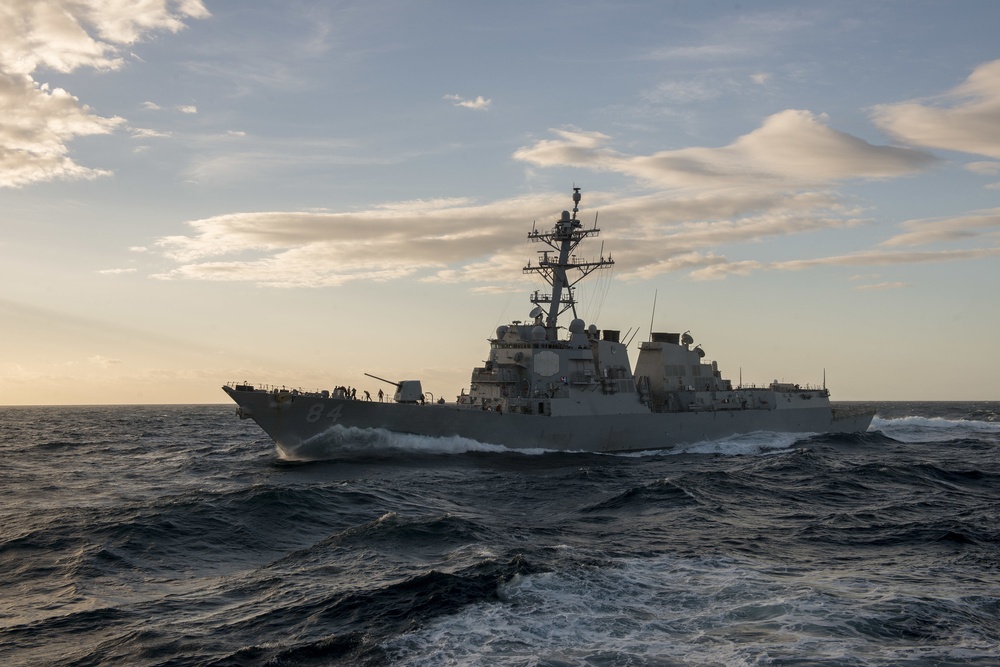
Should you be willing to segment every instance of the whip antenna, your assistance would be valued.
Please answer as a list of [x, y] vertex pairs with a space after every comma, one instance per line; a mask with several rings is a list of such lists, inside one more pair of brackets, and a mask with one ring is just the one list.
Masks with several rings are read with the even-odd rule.
[[650, 330], [649, 335], [649, 341], [652, 341], [651, 336], [653, 329], [653, 321], [655, 317], [655, 312], [658, 290], [654, 290], [654, 300], [652, 309]]

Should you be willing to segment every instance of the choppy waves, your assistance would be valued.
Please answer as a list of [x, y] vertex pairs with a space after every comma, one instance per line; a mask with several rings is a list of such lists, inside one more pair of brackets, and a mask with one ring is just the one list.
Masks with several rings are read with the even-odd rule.
[[908, 407], [886, 406], [867, 434], [798, 436], [753, 434], [671, 451], [626, 455], [510, 451], [473, 442], [347, 431], [337, 436], [356, 451], [331, 461], [289, 462], [278, 459], [271, 443], [225, 409], [212, 407], [5, 409], [0, 412], [8, 485], [0, 503], [0, 663], [14, 665], [818, 665], [994, 665], [1000, 637], [996, 573], [1000, 570], [1000, 435], [993, 405], [946, 404]]
[[656, 557], [643, 559], [626, 559], [609, 566], [518, 576], [500, 586], [500, 601], [480, 603], [387, 642], [385, 648], [395, 664], [418, 665], [465, 664], [517, 665], [666, 664], [719, 665], [772, 664], [978, 664], [986, 664], [996, 636], [997, 601], [985, 595], [960, 595], [934, 581], [934, 572], [915, 572], [906, 580], [885, 580], [877, 573], [847, 572], [837, 573], [769, 566], [753, 559]]

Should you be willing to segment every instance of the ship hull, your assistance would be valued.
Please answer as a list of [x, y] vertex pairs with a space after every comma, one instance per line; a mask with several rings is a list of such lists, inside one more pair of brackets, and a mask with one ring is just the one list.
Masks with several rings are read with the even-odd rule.
[[825, 405], [749, 410], [556, 416], [512, 414], [483, 410], [457, 404], [407, 404], [364, 401], [300, 394], [241, 391], [228, 386], [223, 389], [237, 404], [240, 417], [253, 419], [276, 443], [286, 458], [311, 458], [314, 451], [331, 452], [330, 445], [337, 442], [338, 427], [380, 429], [390, 432], [435, 437], [459, 437], [515, 449], [539, 449], [596, 452], [622, 452], [663, 449], [757, 431], [803, 433], [857, 432], [866, 431], [873, 417], [872, 411], [841, 411]]

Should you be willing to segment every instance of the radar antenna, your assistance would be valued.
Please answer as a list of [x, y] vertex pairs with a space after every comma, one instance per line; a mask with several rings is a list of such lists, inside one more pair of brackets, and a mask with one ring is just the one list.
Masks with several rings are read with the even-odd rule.
[[[539, 256], [537, 264], [533, 266], [530, 262], [522, 269], [526, 273], [539, 273], [552, 288], [551, 294], [540, 294], [537, 290], [530, 299], [535, 305], [548, 304], [548, 313], [545, 321], [546, 339], [557, 340], [558, 316], [568, 310], [572, 310], [574, 318], [577, 317], [573, 286], [596, 269], [608, 267], [615, 263], [610, 256], [604, 257], [602, 248], [600, 259], [589, 261], [577, 259], [575, 248], [587, 237], [599, 235], [600, 230], [596, 225], [591, 229], [583, 229], [582, 224], [577, 218], [581, 198], [580, 188], [573, 186], [573, 212], [565, 211], [549, 232], [541, 232], [534, 227], [528, 236], [529, 241], [546, 243], [551, 250], [538, 251]], [[579, 271], [579, 275], [570, 280], [569, 270]], [[556, 251], [558, 258], [550, 256], [550, 251]]]

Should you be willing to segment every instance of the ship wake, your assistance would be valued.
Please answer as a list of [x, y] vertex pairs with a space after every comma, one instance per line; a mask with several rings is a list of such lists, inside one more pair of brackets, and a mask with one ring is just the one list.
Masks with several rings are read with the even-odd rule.
[[[515, 453], [521, 455], [572, 454], [594, 454], [594, 452], [537, 448], [522, 448], [486, 443], [459, 436], [437, 437], [398, 433], [378, 428], [363, 428], [334, 425], [325, 431], [294, 446], [277, 446], [278, 455], [282, 460], [300, 462], [363, 458], [375, 456], [393, 457], [401, 454], [450, 455], [473, 453]], [[650, 450], [606, 454], [611, 456], [634, 457], [686, 454], [705, 454], [731, 456], [752, 456], [789, 450], [810, 437], [808, 433], [754, 432], [677, 446], [671, 449]]]
[[669, 449], [636, 451], [618, 456], [639, 457], [665, 455], [694, 454], [705, 454], [731, 456], [750, 456], [790, 450], [810, 437], [814, 434], [758, 431], [749, 433], [733, 435], [713, 440], [706, 440], [688, 444], [681, 444]]
[[513, 450], [504, 446], [485, 443], [459, 436], [436, 437], [399, 433], [377, 428], [363, 428], [336, 425], [294, 446], [278, 446], [278, 454], [285, 461], [315, 461], [346, 458], [368, 457], [381, 455], [388, 456], [404, 453], [455, 455], [471, 452], [503, 452], [516, 451], [523, 454], [539, 453], [543, 450]]

